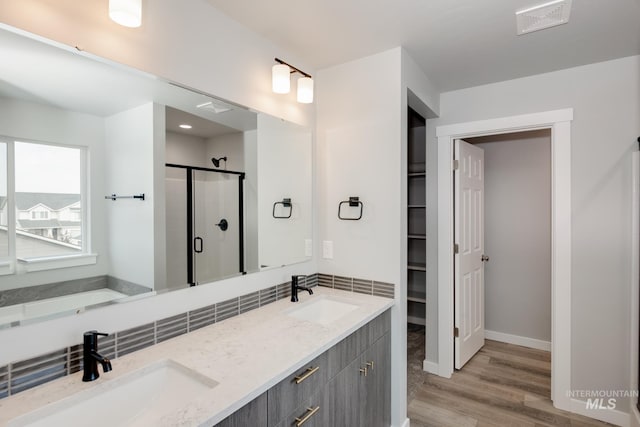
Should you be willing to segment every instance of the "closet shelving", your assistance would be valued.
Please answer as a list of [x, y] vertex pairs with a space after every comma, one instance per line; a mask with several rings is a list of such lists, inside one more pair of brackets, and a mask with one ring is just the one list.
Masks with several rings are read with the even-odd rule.
[[414, 324], [425, 325], [426, 309], [426, 178], [426, 120], [419, 114], [409, 107], [408, 116], [408, 144], [407, 157], [408, 203], [407, 207], [408, 217], [408, 225], [407, 246], [408, 250], [407, 263], [407, 280], [408, 284], [407, 297], [407, 316], [408, 322]]

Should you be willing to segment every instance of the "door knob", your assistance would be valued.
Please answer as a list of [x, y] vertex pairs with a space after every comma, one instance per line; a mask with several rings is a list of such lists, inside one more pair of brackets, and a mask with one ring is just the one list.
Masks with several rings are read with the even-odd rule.
[[481, 258], [481, 261], [484, 262], [488, 262], [490, 258], [489, 257], [489, 256], [483, 254]]

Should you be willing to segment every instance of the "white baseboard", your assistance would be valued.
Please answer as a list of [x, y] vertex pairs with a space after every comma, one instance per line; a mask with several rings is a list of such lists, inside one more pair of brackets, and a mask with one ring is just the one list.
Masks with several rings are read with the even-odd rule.
[[410, 427], [410, 419], [408, 418], [407, 417], [403, 423], [402, 423], [401, 427]]
[[485, 330], [485, 338], [491, 340], [508, 343], [541, 350], [547, 351], [551, 351], [551, 342], [520, 336], [503, 333], [489, 330]]
[[432, 374], [439, 375], [439, 364], [434, 362], [429, 361], [425, 359], [423, 362], [423, 369], [424, 371]]

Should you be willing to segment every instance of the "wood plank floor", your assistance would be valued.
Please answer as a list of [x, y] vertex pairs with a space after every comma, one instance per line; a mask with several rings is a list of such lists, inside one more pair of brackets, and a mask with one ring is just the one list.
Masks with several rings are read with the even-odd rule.
[[412, 427], [520, 426], [524, 427], [559, 426], [611, 426], [609, 424], [554, 408], [550, 399], [550, 353], [543, 351], [487, 340], [485, 346], [461, 370], [454, 373], [451, 379], [445, 379], [422, 371], [424, 357], [424, 327], [409, 325], [408, 337], [408, 413]]

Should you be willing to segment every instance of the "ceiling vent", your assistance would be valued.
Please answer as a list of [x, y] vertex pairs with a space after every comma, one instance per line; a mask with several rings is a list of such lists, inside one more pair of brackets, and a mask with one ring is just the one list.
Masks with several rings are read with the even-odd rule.
[[220, 103], [215, 103], [210, 101], [197, 105], [197, 108], [203, 110], [211, 112], [217, 114], [232, 110], [232, 108], [224, 104]]
[[517, 34], [520, 35], [552, 27], [567, 23], [569, 20], [571, 5], [571, 0], [555, 0], [546, 3], [524, 9], [516, 12], [517, 26]]

